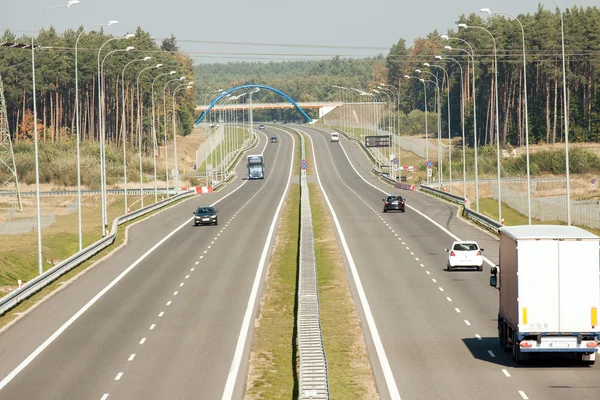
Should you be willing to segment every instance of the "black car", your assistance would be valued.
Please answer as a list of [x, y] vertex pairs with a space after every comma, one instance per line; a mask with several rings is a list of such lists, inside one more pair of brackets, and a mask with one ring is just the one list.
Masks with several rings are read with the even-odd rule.
[[197, 225], [210, 224], [218, 225], [217, 215], [215, 215], [219, 212], [212, 207], [204, 206], [206, 207], [199, 207], [194, 213], [194, 225], [197, 226]]
[[272, 142], [270, 143], [277, 143], [278, 139], [277, 141], [277, 137], [273, 136], [275, 137], [271, 137], [270, 141]]
[[387, 212], [390, 210], [397, 210], [403, 212], [405, 212], [405, 202], [402, 196], [389, 196], [385, 199], [383, 199], [384, 203], [383, 212]]

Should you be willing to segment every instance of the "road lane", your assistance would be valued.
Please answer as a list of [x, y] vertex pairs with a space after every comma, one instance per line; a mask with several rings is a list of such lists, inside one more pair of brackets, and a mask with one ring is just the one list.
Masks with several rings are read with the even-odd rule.
[[[567, 368], [554, 362], [545, 362], [517, 368], [508, 354], [503, 353], [498, 344], [496, 325], [498, 302], [497, 291], [488, 286], [489, 275], [486, 268], [484, 273], [469, 271], [457, 271], [449, 273], [444, 270], [446, 258], [443, 248], [448, 246], [452, 239], [438, 227], [410, 209], [404, 214], [382, 214], [382, 193], [374, 189], [357, 176], [345, 155], [349, 154], [353, 165], [355, 161], [350, 148], [355, 147], [344, 140], [341, 147], [330, 146], [330, 152], [343, 180], [375, 210], [388, 224], [388, 236], [392, 230], [401, 239], [397, 245], [405, 250], [402, 260], [419, 258], [419, 267], [438, 290], [438, 298], [447, 303], [446, 307], [470, 334], [453, 338], [447, 333], [441, 336], [452, 341], [460, 340], [469, 351], [464, 362], [478, 361], [472, 368], [487, 368], [491, 365], [503, 372], [500, 378], [507, 378], [504, 370], [510, 377], [511, 384], [517, 392], [523, 390], [530, 398], [561, 399], [568, 395], [574, 398], [596, 398], [599, 392], [599, 369], [572, 365]], [[489, 235], [455, 217], [455, 213], [447, 212], [445, 219], [440, 220], [448, 204], [423, 194], [397, 190], [379, 181], [372, 174], [366, 179], [387, 191], [406, 195], [411, 205], [427, 213], [435, 215], [439, 223], [461, 237], [476, 238], [481, 243], [479, 236], [484, 234], [486, 253], [490, 258], [490, 252], [497, 254], [498, 242], [490, 239]], [[325, 137], [322, 132], [310, 130], [315, 137]], [[354, 155], [367, 159], [360, 149]], [[363, 173], [368, 173], [367, 165], [363, 163]], [[498, 380], [497, 373], [489, 381]], [[498, 260], [492, 254], [493, 262]]]
[[[190, 393], [210, 393], [209, 398], [222, 391], [224, 378], [227, 374], [240, 324], [256, 269], [256, 258], [260, 253], [255, 244], [264, 237], [274, 210], [272, 204], [285, 188], [293, 140], [286, 135], [278, 146], [268, 145], [265, 151], [267, 162], [267, 180], [247, 182], [240, 190], [217, 205], [220, 222], [216, 227], [194, 227], [188, 224], [154, 252], [84, 314], [2, 391], [1, 396], [25, 398], [99, 398], [115, 384], [120, 385], [112, 398], [164, 398], [178, 386], [178, 397], [189, 397]], [[197, 205], [207, 203], [224, 195], [226, 191], [195, 199], [195, 205], [188, 204], [180, 211], [186, 221]], [[156, 218], [159, 223], [151, 227], [164, 233], [160, 223], [167, 224], [169, 219]], [[244, 176], [245, 164], [242, 160], [237, 176]], [[110, 264], [118, 259], [112, 257], [104, 262]], [[175, 354], [178, 362], [167, 363]], [[242, 209], [246, 202], [257, 193], [256, 197]], [[146, 226], [142, 236], [151, 234]], [[175, 345], [178, 351], [167, 351]], [[127, 366], [129, 371], [116, 371]], [[33, 312], [30, 317], [33, 321], [37, 316]], [[133, 361], [126, 361], [135, 353]], [[167, 318], [175, 318], [170, 324]]]

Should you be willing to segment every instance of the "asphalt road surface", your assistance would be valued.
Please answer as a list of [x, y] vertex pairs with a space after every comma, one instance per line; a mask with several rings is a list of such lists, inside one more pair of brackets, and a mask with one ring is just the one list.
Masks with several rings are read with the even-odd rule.
[[[517, 367], [510, 355], [501, 351], [497, 337], [498, 292], [489, 286], [489, 266], [498, 262], [498, 241], [487, 233], [457, 217], [457, 207], [422, 193], [396, 189], [380, 180], [371, 173], [372, 164], [357, 144], [342, 137], [340, 143], [330, 143], [328, 131], [302, 126], [297, 128], [309, 134], [314, 144], [316, 164], [321, 182], [336, 214], [353, 263], [345, 257], [348, 276], [352, 277], [352, 263], [360, 282], [350, 278], [361, 318], [381, 398], [426, 399], [596, 399], [600, 396], [600, 368], [543, 360]], [[455, 238], [474, 239], [485, 249], [484, 256], [490, 261], [481, 272], [473, 270], [446, 272], [447, 255], [444, 251]], [[403, 194], [407, 203], [406, 213], [382, 213], [384, 193]], [[364, 291], [364, 299], [360, 294], [359, 285]]]
[[[266, 175], [264, 180], [246, 181], [246, 162], [242, 159], [237, 169], [238, 179], [219, 192], [194, 197], [130, 228], [128, 244], [42, 304], [0, 335], [0, 399], [217, 399], [227, 393], [234, 398], [242, 398], [257, 298], [273, 238], [273, 230], [291, 175], [292, 149], [296, 140], [289, 134], [267, 128], [253, 154], [265, 151]], [[192, 226], [192, 212], [199, 206], [217, 203], [219, 226]], [[279, 144], [267, 144], [267, 136], [279, 136]], [[97, 300], [82, 313], [77, 313], [96, 296]]]

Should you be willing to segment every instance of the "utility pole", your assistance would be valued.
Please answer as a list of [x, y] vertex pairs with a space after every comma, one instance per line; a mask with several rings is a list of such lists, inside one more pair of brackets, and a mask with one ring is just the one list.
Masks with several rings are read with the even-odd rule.
[[6, 105], [3, 88], [2, 76], [0, 74], [0, 171], [7, 170], [8, 179], [4, 181], [0, 181], [0, 191], [7, 191], [14, 194], [14, 196], [8, 196], [9, 204], [20, 212], [22, 211], [22, 203], [19, 188], [18, 179], [11, 137], [9, 129]]

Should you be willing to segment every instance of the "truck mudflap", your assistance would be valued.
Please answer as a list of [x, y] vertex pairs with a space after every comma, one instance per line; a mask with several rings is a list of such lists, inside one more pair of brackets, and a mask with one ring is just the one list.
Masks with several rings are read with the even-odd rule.
[[531, 352], [531, 353], [540, 352], [587, 353], [591, 356], [595, 356], [598, 351], [598, 338], [593, 338], [589, 337], [583, 338], [580, 336], [544, 336], [540, 335], [536, 338], [527, 337], [519, 342], [520, 351], [524, 353]]

